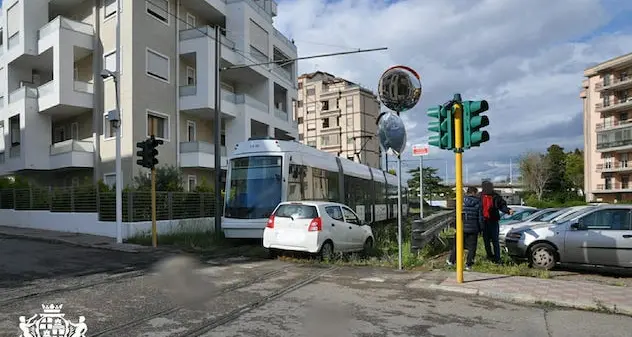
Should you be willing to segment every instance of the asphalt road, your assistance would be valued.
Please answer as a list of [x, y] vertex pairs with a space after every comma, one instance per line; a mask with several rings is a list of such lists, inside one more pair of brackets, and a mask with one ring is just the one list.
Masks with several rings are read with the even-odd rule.
[[[610, 336], [627, 336], [632, 330], [632, 318], [598, 313], [516, 305], [467, 296], [436, 292], [414, 286], [420, 274], [369, 268], [334, 268], [300, 265], [277, 261], [218, 260], [200, 264], [186, 258], [165, 259], [145, 274], [135, 271], [124, 274], [113, 275], [96, 270], [96, 274], [77, 276], [77, 271], [90, 270], [96, 265], [117, 268], [128, 266], [141, 270], [155, 260], [156, 256], [107, 252], [19, 240], [0, 241], [0, 252], [3, 256], [0, 277], [11, 275], [15, 279], [0, 289], [0, 336], [18, 336], [19, 316], [29, 317], [42, 312], [41, 304], [63, 304], [62, 313], [75, 324], [80, 316], [85, 316], [89, 336], [227, 336], [292, 336], [324, 337], [333, 336], [541, 336], [545, 337]], [[18, 277], [23, 273], [30, 278], [17, 287]], [[67, 276], [48, 279], [62, 274]]]

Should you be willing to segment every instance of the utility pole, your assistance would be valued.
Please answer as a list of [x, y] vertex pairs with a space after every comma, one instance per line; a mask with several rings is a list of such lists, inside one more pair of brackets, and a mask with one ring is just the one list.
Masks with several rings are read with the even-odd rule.
[[151, 214], [152, 220], [152, 244], [155, 249], [157, 246], [157, 235], [156, 212], [156, 171], [155, 167], [151, 167], [151, 198], [152, 216]]
[[215, 203], [214, 211], [215, 209], [214, 220], [215, 234], [219, 235], [222, 229], [221, 226], [221, 219], [223, 211], [222, 207], [223, 202], [221, 194], [222, 187], [221, 180], [221, 175], [222, 171], [221, 166], [221, 85], [220, 76], [221, 70], [220, 66], [221, 58], [221, 39], [220, 26], [215, 26], [215, 75], [214, 80], [215, 90], [214, 105], [215, 111], [214, 115], [215, 119], [214, 136], [214, 151], [215, 185], [214, 189]]
[[120, 83], [121, 55], [120, 20], [121, 12], [121, 0], [117, 0], [116, 37], [116, 70], [114, 78], [115, 84], [116, 108], [119, 121], [115, 130], [116, 143], [115, 170], [116, 183], [115, 184], [115, 193], [116, 191], [115, 201], [117, 232], [117, 243], [122, 243], [122, 183], [123, 185], [121, 162], [121, 125], [122, 118], [120, 104]]

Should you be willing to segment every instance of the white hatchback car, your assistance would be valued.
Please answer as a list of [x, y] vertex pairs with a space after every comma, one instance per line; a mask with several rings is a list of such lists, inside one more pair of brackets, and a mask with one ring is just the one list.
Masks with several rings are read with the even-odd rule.
[[347, 206], [339, 203], [320, 201], [290, 201], [280, 203], [269, 218], [268, 222], [263, 234], [263, 246], [269, 250], [271, 256], [275, 256], [276, 250], [298, 251], [318, 254], [324, 258], [331, 258], [334, 252], [345, 252], [368, 251], [373, 245], [374, 239], [371, 227], [360, 220], [356, 213]]

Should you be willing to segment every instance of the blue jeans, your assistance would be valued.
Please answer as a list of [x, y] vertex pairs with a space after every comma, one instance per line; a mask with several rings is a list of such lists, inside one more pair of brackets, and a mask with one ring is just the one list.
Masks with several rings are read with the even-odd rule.
[[500, 249], [499, 238], [499, 222], [485, 222], [484, 226], [483, 235], [485, 249], [487, 256], [487, 258], [491, 260], [496, 263], [500, 263], [501, 261]]

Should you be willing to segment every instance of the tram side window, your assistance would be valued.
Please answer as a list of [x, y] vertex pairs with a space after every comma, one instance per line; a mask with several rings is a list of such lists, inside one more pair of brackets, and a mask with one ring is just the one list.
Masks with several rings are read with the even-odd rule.
[[338, 177], [336, 172], [332, 172], [324, 169], [312, 168], [313, 175], [314, 193], [313, 200], [338, 201]]
[[351, 208], [355, 210], [357, 205], [367, 205], [367, 197], [370, 192], [370, 181], [368, 180], [355, 177], [347, 175], [344, 176], [345, 184], [345, 190], [346, 196], [345, 200], [347, 205]]
[[287, 201], [295, 201], [304, 200], [302, 184], [303, 178], [303, 166], [295, 164], [290, 164], [289, 168], [288, 187], [288, 192]]
[[385, 204], [386, 191], [385, 190], [385, 184], [381, 182], [377, 181], [375, 183], [375, 190], [376, 188], [375, 197], [375, 203], [376, 205]]

